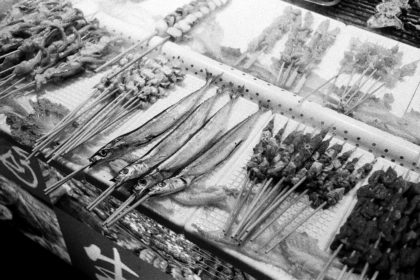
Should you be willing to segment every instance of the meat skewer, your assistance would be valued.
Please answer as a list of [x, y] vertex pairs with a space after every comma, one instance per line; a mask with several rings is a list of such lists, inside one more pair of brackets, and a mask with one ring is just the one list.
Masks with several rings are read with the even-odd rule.
[[323, 280], [326, 274], [328, 269], [332, 263], [343, 247], [343, 244], [340, 244], [340, 245], [333, 253], [330, 257], [326, 264], [325, 264], [323, 268], [317, 277], [316, 280]]

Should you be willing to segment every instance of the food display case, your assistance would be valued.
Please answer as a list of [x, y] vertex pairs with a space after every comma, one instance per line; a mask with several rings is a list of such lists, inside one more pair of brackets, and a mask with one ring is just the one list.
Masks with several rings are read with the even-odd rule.
[[420, 25], [418, 1], [318, 1], [236, 0], [121, 0], [69, 1], [6, 1], [1, 23], [0, 84], [1, 169], [0, 186], [2, 219], [11, 221], [29, 237], [95, 279], [418, 279], [420, 275], [419, 211], [420, 125]]

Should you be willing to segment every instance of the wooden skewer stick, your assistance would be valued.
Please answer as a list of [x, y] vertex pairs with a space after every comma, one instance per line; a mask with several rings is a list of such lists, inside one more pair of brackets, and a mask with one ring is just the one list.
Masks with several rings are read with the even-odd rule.
[[0, 75], [1, 75], [10, 71], [14, 70], [17, 66], [18, 65], [13, 65], [15, 66], [12, 66], [2, 71], [0, 71]]
[[9, 74], [11, 75], [7, 76], [1, 80], [0, 81], [0, 86], [2, 86], [6, 84], [10, 81], [14, 79], [16, 75], [14, 74]]
[[249, 181], [249, 174], [250, 173], [246, 174], [243, 180], [241, 185], [242, 187], [239, 194], [234, 206], [229, 217], [223, 230], [225, 236], [229, 233], [232, 226], [236, 217], [238, 210], [242, 200], [242, 197], [247, 186]]
[[275, 84], [278, 84], [281, 80], [283, 73], [283, 71], [285, 66], [285, 62], [284, 60], [280, 68], [276, 78]]
[[253, 241], [257, 238], [269, 227], [276, 221], [288, 210], [300, 200], [308, 191], [306, 188], [300, 195], [295, 198], [283, 209], [278, 213], [263, 227], [249, 240]]
[[336, 257], [343, 247], [343, 244], [340, 244], [338, 248], [336, 249], [327, 262], [323, 268], [320, 272], [316, 280], [323, 280], [326, 274], [328, 269]]
[[60, 186], [68, 181], [81, 172], [87, 168], [88, 168], [94, 164], [92, 162], [83, 166], [69, 174], [65, 177], [60, 180], [54, 184], [46, 188], [45, 188], [44, 192], [47, 196], [48, 195], [60, 187]]
[[109, 222], [119, 215], [122, 211], [136, 199], [136, 195], [133, 194], [123, 202], [108, 218], [104, 221], [102, 225], [105, 226], [107, 226]]
[[267, 48], [267, 46], [264, 46], [263, 48], [256, 53], [253, 54], [248, 60], [243, 67], [245, 69], [249, 69], [265, 51]]
[[168, 36], [168, 37], [163, 38], [163, 40], [147, 50], [134, 59], [109, 77], [107, 78], [110, 80], [112, 79], [130, 67], [137, 62], [150, 53], [154, 50], [162, 45], [168, 41], [171, 37]]
[[292, 223], [301, 216], [301, 214], [305, 212], [310, 206], [307, 204], [306, 204], [302, 207], [295, 213], [280, 225], [280, 226], [277, 230], [272, 236], [262, 247], [264, 248], [268, 246], [271, 242], [274, 239], [278, 236], [280, 236], [283, 231]]
[[17, 88], [0, 97], [0, 101], [2, 99], [4, 99], [15, 93], [17, 93], [17, 92], [25, 90], [33, 86], [35, 86], [35, 82], [30, 82], [30, 83], [19, 88]]
[[355, 89], [356, 89], [356, 93], [359, 88], [359, 85], [361, 81], [366, 74], [367, 72], [370, 68], [366, 68], [360, 76], [352, 85], [352, 86], [347, 87], [345, 91], [341, 97], [340, 99], [341, 101], [345, 101], [346, 97]]
[[382, 83], [381, 85], [376, 88], [376, 89], [369, 93], [364, 96], [363, 98], [350, 108], [345, 111], [347, 112], [343, 113], [347, 115], [353, 111], [359, 106], [372, 96], [383, 87], [385, 86], [385, 83]]
[[[115, 90], [110, 93], [111, 92], [107, 92], [105, 96], [100, 95], [96, 101], [95, 101], [87, 107], [80, 112], [76, 112], [73, 116], [68, 118], [64, 123], [59, 126], [56, 126], [53, 131], [49, 133], [47, 137], [43, 141], [38, 144], [34, 148], [32, 152], [28, 157], [29, 158], [33, 157], [35, 155], [40, 151], [49, 145], [56, 137], [59, 134], [71, 124], [78, 118], [84, 114], [89, 111], [95, 110], [94, 108], [106, 99], [108, 98], [108, 94], [111, 95], [117, 91]], [[68, 138], [69, 136], [65, 137]], [[63, 142], [64, 143], [65, 139]]]
[[88, 211], [92, 211], [95, 208], [103, 201], [116, 189], [120, 186], [121, 186], [123, 182], [119, 182], [121, 183], [116, 183], [111, 186], [110, 186], [97, 197], [88, 205], [87, 204], [86, 208]]
[[246, 50], [233, 64], [234, 67], [238, 66], [248, 55], [248, 53]]
[[145, 201], [150, 198], [150, 194], [148, 194], [144, 196], [132, 205], [127, 208], [117, 216], [112, 219], [108, 222], [107, 227], [110, 227], [119, 220], [125, 216], [136, 208]]
[[114, 63], [122, 58], [127, 54], [137, 48], [141, 46], [145, 43], [148, 43], [150, 40], [152, 38], [158, 34], [155, 32], [153, 32], [153, 33], [146, 37], [146, 38], [135, 44], [112, 59], [96, 69], [95, 70], [96, 73], [100, 72], [102, 70], [108, 66]]
[[340, 273], [337, 279], [335, 280], [342, 280], [347, 270], [348, 266], [346, 265], [344, 265], [344, 266], [340, 272]]
[[[367, 272], [369, 268], [369, 264], [370, 263], [366, 262], [363, 268], [362, 272], [359, 277], [359, 280], [363, 280], [364, 279]], [[379, 236], [373, 247], [374, 248], [376, 249], [378, 247], [381, 240], [382, 235], [379, 235]], [[376, 220], [376, 216], [375, 218], [372, 220]]]
[[334, 76], [322, 84], [317, 88], [313, 90], [313, 91], [306, 95], [301, 99], [298, 102], [301, 104], [308, 98], [312, 95], [316, 93], [328, 84], [337, 77], [338, 77], [339, 74], [338, 74]]
[[[244, 207], [246, 203], [247, 202], [251, 192], [252, 192], [252, 190], [255, 185], [255, 180], [253, 180], [250, 184], [246, 193], [239, 207], [238, 211], [234, 220], [233, 219], [233, 224], [234, 222], [239, 215], [239, 214]], [[234, 233], [229, 237], [234, 238]], [[243, 210], [246, 211], [246, 210], [247, 209]]]
[[409, 102], [404, 112], [404, 116], [407, 113], [411, 105], [414, 98], [417, 93], [418, 90], [420, 86], [420, 80], [419, 83], [418, 83], [416, 88], [412, 96], [411, 97]]
[[375, 271], [371, 279], [372, 280], [376, 280], [379, 275], [379, 271]]
[[8, 91], [16, 86], [24, 80], [27, 78], [25, 77], [23, 78], [22, 78], [15, 82], [11, 85], [2, 91], [0, 93], [0, 98], [2, 98], [1, 96], [6, 93], [8, 92], [6, 91]]
[[235, 232], [234, 237], [235, 239], [239, 234], [245, 224], [251, 213], [254, 209], [255, 207], [262, 195], [268, 187], [270, 184], [272, 180], [272, 178], [268, 179], [270, 180], [265, 180], [260, 188], [259, 192], [255, 195], [251, 203], [248, 207], [243, 216], [243, 217], [236, 230], [236, 234]]
[[348, 280], [352, 274], [354, 270], [352, 267], [347, 273], [345, 277], [345, 278], [342, 279], [344, 280]]
[[[306, 176], [305, 176], [282, 196], [280, 196], [276, 202], [259, 217], [249, 228], [250, 229], [248, 232], [255, 228], [274, 212], [284, 200], [288, 198], [292, 192], [296, 190], [306, 179]], [[251, 241], [256, 240], [254, 239], [262, 233], [263, 232], [259, 232], [258, 235], [251, 239]]]
[[360, 93], [362, 89], [365, 84], [371, 80], [373, 75], [376, 73], [377, 69], [375, 69], [363, 83], [355, 89], [353, 94], [350, 95], [351, 92], [349, 92], [349, 98], [344, 102], [344, 106], [348, 106], [346, 105], [350, 104], [351, 100], [357, 95], [360, 90]]
[[293, 233], [301, 226], [307, 221], [311, 218], [324, 207], [327, 203], [328, 202], [324, 202], [317, 208], [307, 217], [294, 226], [290, 232], [284, 236], [278, 241], [275, 242], [275, 244], [265, 251], [266, 254], [270, 252], [272, 250], [278, 245], [286, 239]]
[[[249, 230], [249, 226], [253, 224], [260, 216], [266, 209], [268, 206], [269, 208], [274, 199], [275, 200], [276, 196], [274, 193], [276, 192], [278, 187], [273, 187], [272, 189], [263, 196], [258, 204], [250, 214], [248, 219], [247, 221], [238, 235], [238, 241], [243, 242], [248, 234]], [[287, 190], [287, 188], [285, 188], [277, 195], [282, 196]]]
[[19, 50], [16, 50], [12, 51], [3, 55], [0, 56], [0, 60], [1, 59], [14, 54], [18, 52], [19, 52]]

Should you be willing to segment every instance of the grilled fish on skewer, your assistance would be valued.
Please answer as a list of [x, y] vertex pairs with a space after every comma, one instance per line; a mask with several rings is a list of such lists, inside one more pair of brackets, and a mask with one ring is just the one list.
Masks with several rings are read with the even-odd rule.
[[[197, 176], [201, 172], [205, 171], [203, 166], [199, 166], [195, 167], [197, 163], [202, 161], [204, 158], [207, 162], [209, 156], [213, 153], [221, 150], [228, 154], [234, 151], [246, 138], [256, 122], [262, 114], [263, 112], [259, 110], [238, 124], [221, 137], [216, 143], [209, 148], [208, 140], [201, 137], [194, 137], [175, 154], [163, 163], [154, 171], [142, 180], [141, 179], [135, 187], [134, 185], [134, 194], [130, 196], [130, 200], [139, 196], [146, 192], [152, 187], [161, 182], [172, 177], [187, 166], [192, 162], [191, 167], [187, 167], [185, 173], [189, 170], [196, 172]], [[121, 212], [127, 213], [122, 206], [114, 212], [123, 213]], [[214, 160], [217, 162], [222, 155], [213, 154]], [[188, 150], [188, 155], [184, 154]], [[110, 222], [108, 219], [106, 223]], [[142, 199], [140, 203], [144, 200]]]

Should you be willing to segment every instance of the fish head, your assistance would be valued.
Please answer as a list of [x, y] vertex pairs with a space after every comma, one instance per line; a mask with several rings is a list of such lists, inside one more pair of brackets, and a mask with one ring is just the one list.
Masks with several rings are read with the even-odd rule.
[[103, 147], [97, 151], [94, 155], [92, 155], [89, 159], [92, 163], [101, 162], [109, 162], [116, 159], [117, 158], [125, 153], [125, 148], [129, 145], [122, 143], [118, 145], [110, 145], [108, 144]]
[[126, 181], [127, 180], [136, 178], [141, 176], [145, 174], [150, 170], [149, 166], [143, 162], [139, 162], [139, 163], [132, 164], [125, 167], [120, 171], [118, 173], [116, 177], [114, 178], [116, 182]]
[[154, 186], [152, 190], [153, 194], [160, 195], [171, 194], [180, 191], [184, 189], [190, 185], [192, 181], [192, 177], [188, 176], [183, 176], [179, 177], [171, 178], [160, 183]]

